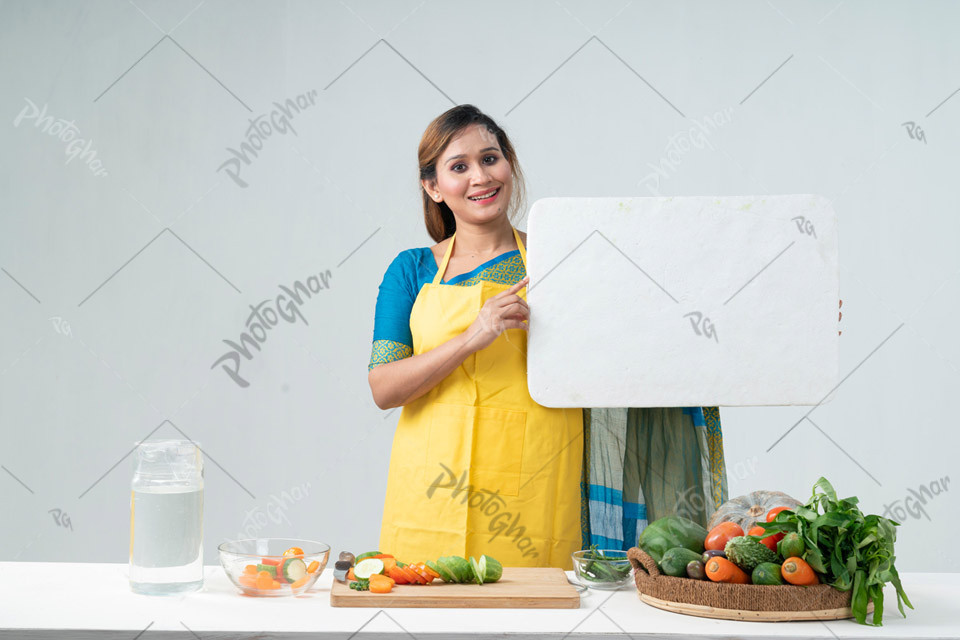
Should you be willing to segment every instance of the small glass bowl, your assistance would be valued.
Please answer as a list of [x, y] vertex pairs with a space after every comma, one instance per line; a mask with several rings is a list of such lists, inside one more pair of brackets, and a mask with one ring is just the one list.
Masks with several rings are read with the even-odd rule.
[[[625, 552], [621, 550], [598, 550], [594, 552], [590, 550], [580, 550], [572, 554], [575, 574], [581, 584], [590, 588], [604, 590], [616, 590], [629, 583], [632, 576], [632, 565]], [[606, 559], [600, 560], [592, 559], [595, 553], [601, 553]]]
[[[319, 542], [299, 539], [277, 538], [258, 538], [224, 542], [218, 546], [220, 563], [232, 583], [246, 595], [272, 597], [298, 595], [311, 588], [326, 566], [330, 552], [329, 545]], [[283, 552], [292, 547], [298, 547], [303, 550], [303, 555], [289, 556], [302, 559], [307, 568], [307, 572], [302, 578], [292, 584], [284, 579], [280, 570], [278, 578], [267, 585], [265, 580], [258, 584], [257, 573], [247, 568], [251, 566], [255, 569], [259, 564], [272, 565], [281, 565], [284, 559]]]

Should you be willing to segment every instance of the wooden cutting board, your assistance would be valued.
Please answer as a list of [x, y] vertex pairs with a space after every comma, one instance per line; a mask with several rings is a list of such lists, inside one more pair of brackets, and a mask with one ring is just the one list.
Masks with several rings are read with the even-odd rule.
[[427, 585], [395, 585], [390, 593], [378, 594], [350, 589], [346, 583], [334, 580], [330, 598], [331, 607], [359, 607], [478, 608], [580, 608], [580, 596], [561, 568], [504, 567], [502, 576], [499, 581], [482, 585], [470, 584], [450, 584], [437, 580]]

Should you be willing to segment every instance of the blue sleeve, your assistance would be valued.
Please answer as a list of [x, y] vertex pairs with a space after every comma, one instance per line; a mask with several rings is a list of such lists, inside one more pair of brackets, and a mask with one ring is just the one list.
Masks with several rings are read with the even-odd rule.
[[373, 341], [387, 340], [412, 347], [413, 341], [409, 323], [411, 311], [418, 292], [415, 291], [416, 281], [416, 259], [411, 251], [404, 251], [399, 254], [388, 267], [380, 285], [376, 304]]

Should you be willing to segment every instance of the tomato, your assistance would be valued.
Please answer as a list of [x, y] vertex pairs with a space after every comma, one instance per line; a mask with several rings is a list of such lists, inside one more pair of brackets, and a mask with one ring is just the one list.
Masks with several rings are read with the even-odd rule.
[[775, 519], [777, 514], [782, 511], [787, 510], [791, 510], [789, 507], [781, 506], [780, 507], [776, 507], [772, 509], [767, 513], [766, 518], [766, 522], [771, 522]]
[[742, 529], [737, 523], [729, 522], [723, 522], [715, 526], [708, 534], [705, 540], [704, 545], [705, 550], [723, 550], [726, 544], [731, 538], [745, 535]]
[[777, 542], [784, 537], [785, 534], [781, 532], [769, 536], [765, 538], [762, 537], [767, 534], [763, 527], [759, 526], [755, 526], [748, 531], [748, 535], [758, 537], [760, 543], [765, 545], [772, 551], [776, 553], [777, 551]]

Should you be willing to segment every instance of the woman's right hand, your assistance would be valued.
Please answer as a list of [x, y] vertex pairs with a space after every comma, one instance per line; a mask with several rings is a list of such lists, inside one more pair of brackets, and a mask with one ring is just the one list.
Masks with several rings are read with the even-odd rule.
[[509, 289], [491, 297], [486, 301], [474, 321], [467, 330], [468, 345], [471, 351], [478, 351], [490, 345], [504, 330], [514, 328], [528, 329], [529, 315], [529, 307], [526, 301], [516, 293], [526, 286], [529, 280], [528, 275], [518, 282]]

